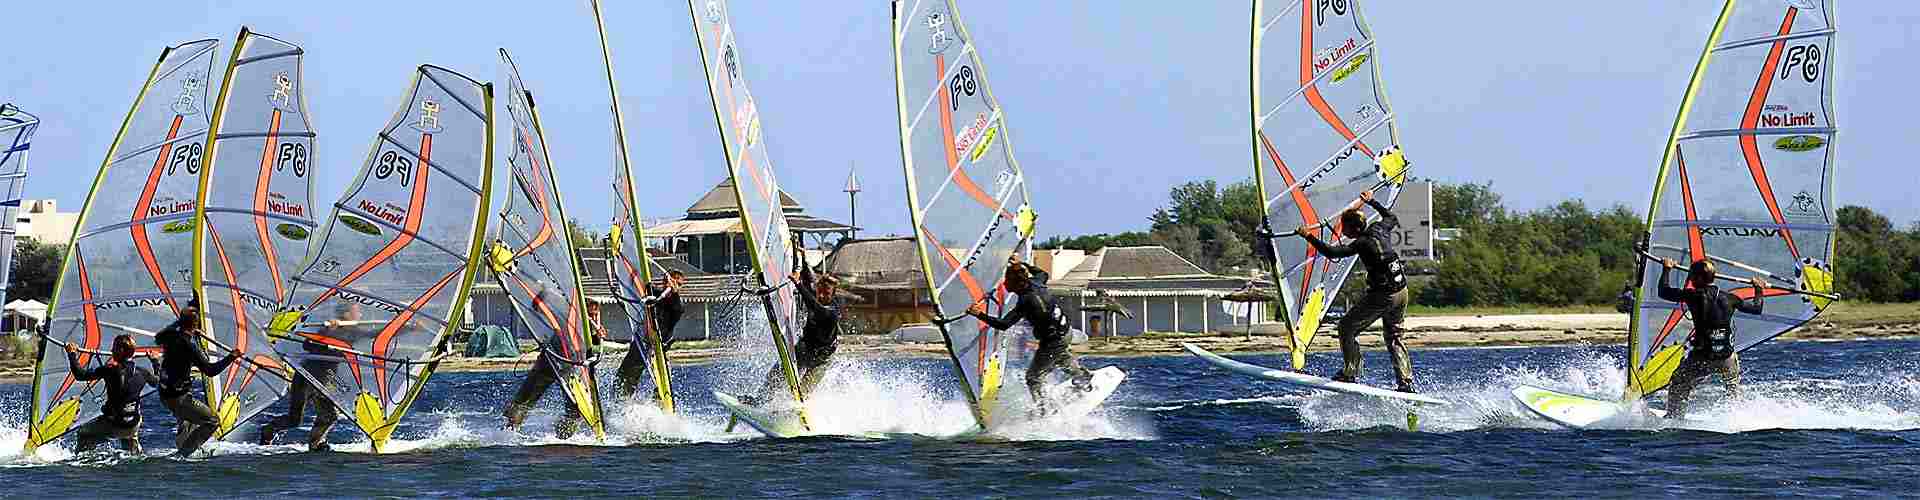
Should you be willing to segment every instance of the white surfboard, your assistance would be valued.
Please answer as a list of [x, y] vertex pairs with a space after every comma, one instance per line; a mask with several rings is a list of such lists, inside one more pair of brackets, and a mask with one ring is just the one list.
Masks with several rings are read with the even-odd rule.
[[[1640, 414], [1628, 415], [1629, 407], [1623, 406], [1616, 400], [1605, 400], [1526, 385], [1514, 387], [1511, 392], [1515, 399], [1534, 413], [1557, 424], [1571, 428], [1584, 429], [1605, 421], [1627, 418], [1641, 417], [1661, 419], [1666, 417], [1667, 411], [1643, 407]], [[1679, 422], [1704, 423], [1703, 421], [1689, 418], [1680, 418]]]
[[754, 429], [770, 437], [781, 438], [789, 438], [808, 435], [808, 431], [801, 423], [797, 409], [764, 408], [743, 403], [737, 397], [717, 391], [712, 391], [714, 398], [734, 416]]
[[1124, 371], [1115, 366], [1109, 366], [1092, 371], [1091, 391], [1079, 392], [1069, 389], [1065, 391], [1071, 399], [1060, 401], [1056, 412], [1047, 417], [1053, 419], [1079, 419], [1091, 413], [1105, 402], [1117, 389], [1126, 376]]
[[1263, 379], [1277, 381], [1293, 385], [1318, 389], [1433, 405], [1449, 405], [1447, 401], [1419, 394], [1400, 392], [1357, 383], [1340, 382], [1325, 378], [1284, 370], [1263, 367], [1226, 358], [1189, 343], [1182, 343], [1183, 348], [1211, 364], [1237, 373]]

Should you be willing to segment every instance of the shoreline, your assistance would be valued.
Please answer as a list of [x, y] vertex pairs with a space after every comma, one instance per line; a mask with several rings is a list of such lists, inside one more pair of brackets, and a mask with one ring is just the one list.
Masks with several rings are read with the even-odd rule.
[[[1624, 345], [1627, 317], [1624, 313], [1463, 316], [1419, 316], [1407, 318], [1404, 342], [1411, 349], [1565, 346], [1572, 345]], [[1219, 354], [1285, 353], [1280, 324], [1263, 324], [1253, 327], [1250, 335], [1246, 330], [1205, 333], [1153, 333], [1131, 337], [1096, 338], [1073, 346], [1079, 356], [1120, 357], [1185, 355], [1180, 343], [1192, 343]], [[1920, 337], [1920, 308], [1908, 314], [1893, 314], [1880, 317], [1837, 317], [1817, 320], [1775, 341], [1844, 341]], [[886, 335], [845, 335], [840, 338], [840, 354], [868, 358], [941, 358], [948, 355], [943, 344], [935, 342], [898, 342]], [[482, 372], [523, 371], [533, 364], [534, 352], [515, 358], [448, 358], [438, 369], [444, 372]], [[671, 363], [680, 366], [701, 364], [735, 357], [723, 342], [686, 340], [670, 354]], [[0, 365], [0, 383], [28, 383], [32, 378], [31, 363], [18, 358]], [[1311, 352], [1338, 351], [1337, 338], [1330, 326], [1321, 329], [1310, 345]], [[1383, 343], [1377, 326], [1360, 334], [1362, 349], [1379, 350]], [[602, 355], [617, 360], [616, 353]]]

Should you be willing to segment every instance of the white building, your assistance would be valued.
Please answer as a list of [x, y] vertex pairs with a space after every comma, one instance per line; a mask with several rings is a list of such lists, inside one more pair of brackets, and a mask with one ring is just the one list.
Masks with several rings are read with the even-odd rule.
[[32, 238], [42, 244], [67, 245], [79, 218], [79, 212], [58, 212], [56, 200], [48, 199], [40, 200], [23, 200], [21, 208], [17, 216], [17, 236]]

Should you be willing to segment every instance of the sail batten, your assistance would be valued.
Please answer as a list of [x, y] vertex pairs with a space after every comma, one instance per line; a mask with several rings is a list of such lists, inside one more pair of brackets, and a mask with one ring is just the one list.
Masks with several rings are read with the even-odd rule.
[[[1694, 325], [1685, 308], [1658, 298], [1664, 266], [1653, 258], [1689, 262], [1705, 259], [1720, 263], [1722, 276], [1732, 279], [1764, 278], [1771, 282], [1761, 314], [1735, 313], [1733, 347], [1741, 352], [1813, 320], [1831, 301], [1835, 211], [1833, 200], [1834, 149], [1838, 130], [1833, 115], [1831, 61], [1836, 33], [1831, 0], [1729, 0], [1723, 4], [1689, 79], [1659, 165], [1642, 242], [1643, 255], [1634, 284], [1636, 302], [1629, 328], [1628, 385], [1622, 400], [1628, 404], [1666, 387], [1687, 352]], [[1753, 289], [1722, 281], [1722, 289], [1752, 299]], [[1685, 270], [1679, 270], [1669, 285], [1682, 288]]]

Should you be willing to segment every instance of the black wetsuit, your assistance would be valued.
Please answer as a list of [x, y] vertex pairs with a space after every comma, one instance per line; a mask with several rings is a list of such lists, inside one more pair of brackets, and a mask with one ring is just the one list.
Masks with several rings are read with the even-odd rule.
[[1741, 393], [1739, 359], [1733, 343], [1734, 327], [1733, 316], [1736, 311], [1759, 315], [1763, 310], [1765, 300], [1756, 292], [1752, 298], [1744, 299], [1711, 285], [1701, 289], [1679, 288], [1668, 285], [1672, 268], [1665, 268], [1662, 273], [1659, 295], [1662, 299], [1685, 304], [1693, 321], [1693, 331], [1689, 339], [1689, 349], [1672, 376], [1667, 402], [1668, 418], [1683, 418], [1693, 389], [1710, 375], [1718, 373], [1729, 394], [1737, 397]]
[[[662, 290], [648, 285], [649, 298], [643, 301], [647, 307], [647, 315], [660, 339], [660, 351], [663, 355], [669, 351], [674, 341], [673, 330], [685, 312], [679, 291], [670, 288]], [[645, 346], [649, 340], [644, 331], [637, 331], [632, 338], [628, 352], [624, 355], [617, 373], [617, 387], [619, 397], [624, 398], [634, 395], [641, 385], [640, 381], [648, 363], [650, 354]]]
[[1397, 217], [1386, 207], [1373, 199], [1366, 203], [1381, 215], [1381, 220], [1369, 224], [1347, 243], [1332, 246], [1309, 233], [1301, 234], [1315, 250], [1331, 260], [1357, 256], [1367, 273], [1367, 287], [1363, 296], [1340, 320], [1337, 327], [1344, 362], [1342, 372], [1334, 379], [1351, 382], [1360, 377], [1364, 364], [1357, 334], [1376, 320], [1381, 320], [1383, 339], [1394, 367], [1397, 385], [1401, 391], [1413, 391], [1413, 374], [1409, 357], [1401, 337], [1408, 298], [1406, 292], [1407, 282], [1403, 266], [1391, 242], [1390, 234], [1398, 225]]
[[[344, 361], [339, 352], [317, 342], [309, 340], [303, 343], [303, 350], [310, 354], [300, 362], [301, 368], [319, 382], [318, 386], [306, 376], [295, 373], [286, 397], [288, 404], [288, 412], [269, 420], [260, 430], [259, 444], [270, 445], [280, 432], [297, 427], [305, 417], [309, 405], [314, 409], [315, 418], [307, 440], [310, 451], [322, 451], [330, 448], [325, 438], [327, 434], [336, 423], [339, 415], [338, 411], [319, 387], [332, 385], [335, 370]], [[353, 326], [342, 326], [323, 330], [327, 337], [350, 341], [365, 334], [364, 330]]]
[[198, 339], [186, 330], [190, 325], [177, 321], [156, 334], [155, 340], [162, 350], [159, 376], [161, 380], [158, 391], [163, 403], [174, 415], [178, 423], [176, 439], [177, 455], [189, 456], [217, 432], [217, 420], [211, 409], [202, 401], [191, 396], [194, 381], [193, 372], [196, 368], [203, 374], [210, 377], [221, 374], [236, 358], [225, 358], [211, 363], [200, 348]]
[[[838, 326], [840, 315], [839, 308], [820, 303], [815, 290], [815, 277], [810, 268], [802, 267], [798, 282], [799, 289], [795, 294], [806, 311], [807, 317], [794, 353], [795, 369], [802, 395], [810, 394], [813, 389], [825, 375], [825, 367], [837, 349]], [[758, 394], [760, 398], [771, 397], [781, 385], [784, 376], [781, 366], [776, 364], [768, 374]], [[765, 289], [762, 293], [772, 293], [773, 289]]]
[[1034, 266], [1027, 266], [1030, 276], [1029, 285], [1026, 290], [1017, 294], [1014, 305], [999, 317], [981, 315], [979, 319], [997, 330], [1009, 330], [1024, 320], [1029, 325], [1038, 345], [1027, 371], [1026, 380], [1030, 395], [1036, 404], [1045, 407], [1046, 401], [1042, 391], [1047, 373], [1057, 369], [1064, 371], [1075, 383], [1084, 385], [1091, 380], [1091, 373], [1081, 367], [1071, 352], [1070, 330], [1045, 284], [1050, 277], [1046, 272]]
[[102, 415], [76, 431], [77, 450], [86, 450], [94, 447], [109, 438], [120, 439], [124, 448], [132, 452], [140, 452], [137, 431], [142, 421], [141, 408], [141, 397], [149, 385], [159, 385], [161, 379], [152, 370], [135, 366], [130, 362], [102, 364], [93, 368], [83, 368], [76, 354], [68, 353], [68, 359], [74, 380], [84, 382], [100, 380], [105, 387], [105, 400], [101, 408]]

